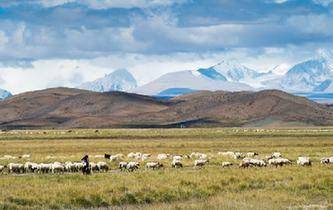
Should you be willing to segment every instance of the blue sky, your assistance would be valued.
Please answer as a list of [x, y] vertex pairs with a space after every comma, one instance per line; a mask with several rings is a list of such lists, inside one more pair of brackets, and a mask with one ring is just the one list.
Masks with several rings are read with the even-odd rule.
[[281, 71], [285, 71], [291, 65], [314, 56], [318, 49], [331, 49], [333, 45], [333, 0], [0, 0], [0, 86], [16, 93], [31, 90], [64, 85], [74, 87], [82, 82], [95, 79], [118, 68], [128, 68], [142, 85], [166, 72], [187, 69], [193, 69], [212, 65], [223, 59], [236, 59], [245, 64], [260, 71], [267, 71], [277, 65], [281, 65]]

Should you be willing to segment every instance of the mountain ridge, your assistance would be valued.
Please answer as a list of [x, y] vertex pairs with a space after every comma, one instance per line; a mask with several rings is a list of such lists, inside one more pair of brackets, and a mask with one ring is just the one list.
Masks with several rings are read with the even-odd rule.
[[333, 125], [333, 111], [326, 107], [301, 97], [297, 97], [278, 90], [266, 90], [257, 92], [249, 91], [232, 92], [222, 91], [199, 91], [166, 100], [144, 95], [116, 91], [109, 93], [100, 93], [76, 89], [64, 88], [55, 88], [24, 93], [0, 102], [0, 128], [39, 128], [43, 127], [56, 128], [98, 128], [121, 127], [177, 127], [182, 124], [189, 127], [234, 126], [245, 126], [251, 123], [264, 121], [279, 122], [283, 124], [290, 123], [297, 123], [311, 125]]

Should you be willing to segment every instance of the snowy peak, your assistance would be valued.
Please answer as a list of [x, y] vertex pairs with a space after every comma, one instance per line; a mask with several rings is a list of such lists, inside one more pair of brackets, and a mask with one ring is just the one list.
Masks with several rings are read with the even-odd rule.
[[202, 68], [197, 70], [199, 72], [203, 75], [211, 79], [225, 81], [227, 81], [226, 77], [221, 74], [215, 70], [215, 69], [211, 67], [212, 68], [208, 68], [206, 69]]
[[83, 83], [79, 88], [93, 91], [98, 92], [120, 91], [129, 91], [137, 87], [137, 82], [131, 73], [124, 69], [120, 69], [108, 74], [103, 77], [91, 82]]
[[221, 74], [229, 81], [235, 81], [237, 82], [249, 79], [253, 79], [261, 75], [260, 74], [260, 73], [247, 67], [233, 60], [229, 61], [223, 60], [223, 61], [212, 67], [210, 67], [214, 69]]
[[283, 90], [292, 91], [300, 91], [304, 92], [304, 91], [308, 92], [315, 91], [324, 91], [326, 86], [328, 86], [329, 82], [333, 77], [332, 70], [330, 67], [329, 61], [323, 57], [319, 57], [321, 58], [309, 60], [298, 64], [293, 67], [288, 71], [280, 82], [280, 85]]
[[7, 98], [11, 96], [13, 95], [8, 91], [3, 89], [2, 89], [0, 89], [0, 100], [2, 100]]
[[271, 80], [280, 77], [271, 71], [266, 73], [258, 72], [243, 65], [234, 60], [223, 60], [223, 61], [209, 68], [205, 69], [197, 69], [201, 74], [211, 79], [216, 80], [226, 81], [233, 82], [238, 82], [246, 84], [255, 88], [264, 88], [265, 84], [264, 84], [267, 80]]
[[327, 66], [330, 70], [331, 71], [333, 71], [333, 51], [325, 50], [320, 50], [318, 54], [319, 54], [320, 57], [319, 60], [323, 60], [325, 61]]

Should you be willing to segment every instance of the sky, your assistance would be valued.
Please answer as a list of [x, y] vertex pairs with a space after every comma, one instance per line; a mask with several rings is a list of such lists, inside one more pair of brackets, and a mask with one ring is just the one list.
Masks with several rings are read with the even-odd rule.
[[278, 73], [284, 73], [296, 63], [315, 57], [320, 49], [333, 49], [333, 0], [0, 0], [0, 88], [8, 90], [15, 94], [27, 91], [62, 86], [75, 87], [84, 82], [93, 80], [117, 69], [128, 69], [138, 81], [142, 85], [168, 72], [208, 67], [227, 59], [234, 59], [249, 67], [262, 72], [275, 68]]

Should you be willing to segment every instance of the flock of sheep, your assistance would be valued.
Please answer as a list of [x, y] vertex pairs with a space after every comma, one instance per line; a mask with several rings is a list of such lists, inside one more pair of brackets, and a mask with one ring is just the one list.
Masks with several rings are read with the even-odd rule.
[[[172, 168], [182, 168], [184, 159], [189, 159], [193, 160], [193, 168], [201, 168], [209, 163], [209, 160], [215, 156], [202, 153], [193, 152], [189, 155], [186, 154], [182, 155], [158, 154], [156, 157], [157, 161], [146, 162], [153, 158], [151, 154], [146, 154], [138, 152], [134, 153], [132, 152], [127, 155], [127, 158], [133, 161], [126, 162], [122, 161], [126, 157], [122, 154], [110, 155], [107, 154], [103, 155], [96, 155], [95, 158], [105, 158], [111, 161], [118, 161], [118, 166], [121, 171], [133, 171], [140, 168], [140, 162], [144, 162], [146, 169], [156, 170], [164, 167], [163, 162], [170, 160]], [[81, 162], [68, 162], [62, 163], [58, 162], [48, 163], [39, 163], [27, 162], [25, 163], [10, 163], [6, 165], [0, 165], [0, 173], [14, 173], [18, 174], [27, 173], [77, 173], [82, 171], [84, 164]], [[245, 154], [238, 152], [232, 152], [218, 152], [217, 155], [239, 160], [240, 160], [239, 167], [241, 168], [256, 167], [266, 167], [267, 165], [280, 166], [291, 164], [293, 161], [283, 157], [281, 153], [275, 152], [268, 156], [262, 159], [256, 158], [259, 154], [255, 152], [250, 152]], [[102, 161], [95, 163], [90, 161], [90, 167], [92, 172], [105, 172], [109, 171], [110, 167], [106, 162]], [[298, 157], [296, 164], [303, 166], [312, 166], [312, 161], [307, 157]], [[327, 157], [320, 160], [321, 164], [333, 164], [333, 157]], [[230, 167], [234, 164], [231, 162], [222, 162], [222, 167], [225, 168]], [[8, 155], [4, 155], [1, 159], [16, 159], [16, 157]], [[30, 155], [25, 154], [18, 158], [25, 158], [29, 159]]]

